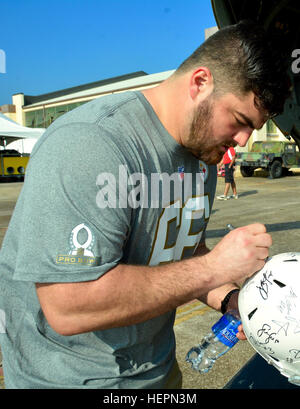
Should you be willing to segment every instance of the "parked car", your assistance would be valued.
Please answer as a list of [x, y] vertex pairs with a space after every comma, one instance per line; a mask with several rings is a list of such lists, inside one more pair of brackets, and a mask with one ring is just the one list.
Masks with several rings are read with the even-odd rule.
[[17, 150], [11, 149], [0, 150], [0, 179], [15, 177], [20, 179], [24, 179], [24, 177], [29, 159], [29, 155], [21, 155]]

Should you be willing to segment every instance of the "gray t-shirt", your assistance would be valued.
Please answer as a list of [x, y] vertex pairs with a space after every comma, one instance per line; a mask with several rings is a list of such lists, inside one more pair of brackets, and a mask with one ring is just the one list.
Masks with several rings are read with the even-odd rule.
[[[60, 282], [78, 282], [95, 280], [120, 263], [139, 265], [155, 265], [192, 256], [195, 249], [204, 236], [211, 210], [216, 186], [216, 168], [199, 161], [173, 139], [163, 126], [145, 97], [139, 92], [129, 92], [97, 99], [85, 104], [56, 120], [35, 145], [27, 170], [26, 178], [7, 231], [0, 254], [0, 308], [5, 314], [5, 328], [0, 335], [6, 388], [162, 388], [175, 359], [174, 311], [136, 325], [68, 336], [59, 335], [49, 326], [41, 309], [35, 290], [35, 283]], [[119, 286], [126, 286], [126, 282], [120, 282]]]

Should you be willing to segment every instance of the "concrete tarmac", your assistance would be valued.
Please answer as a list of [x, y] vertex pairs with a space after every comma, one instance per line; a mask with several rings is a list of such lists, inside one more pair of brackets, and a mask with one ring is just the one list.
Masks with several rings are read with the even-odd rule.
[[[292, 175], [273, 180], [268, 178], [265, 172], [256, 170], [254, 178], [242, 178], [237, 170], [235, 175], [239, 196], [238, 200], [219, 201], [215, 199], [212, 213], [207, 232], [207, 246], [212, 249], [226, 233], [226, 225], [230, 223], [237, 227], [256, 222], [264, 223], [272, 237], [273, 243], [271, 250], [271, 255], [291, 251], [300, 251], [300, 170], [294, 169]], [[183, 389], [221, 389], [252, 356], [256, 353], [247, 341], [239, 341], [235, 347], [217, 361], [211, 371], [203, 376], [191, 369], [185, 361], [185, 355], [191, 347], [198, 344], [201, 339], [209, 330], [222, 315], [196, 300], [177, 308], [175, 330], [177, 345], [177, 358], [183, 374]], [[4, 183], [0, 183], [0, 247], [8, 224], [23, 183], [17, 182]], [[224, 189], [224, 178], [218, 178], [217, 195], [222, 194]], [[1, 387], [1, 372], [0, 374], [0, 389]]]

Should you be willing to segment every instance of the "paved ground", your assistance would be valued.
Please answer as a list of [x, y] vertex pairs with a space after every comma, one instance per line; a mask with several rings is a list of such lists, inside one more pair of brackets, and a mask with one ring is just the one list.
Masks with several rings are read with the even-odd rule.
[[[300, 170], [295, 170], [294, 175], [275, 180], [268, 179], [263, 172], [257, 172], [254, 178], [243, 178], [237, 173], [236, 178], [239, 195], [239, 199], [222, 202], [216, 200], [209, 225], [207, 244], [211, 248], [226, 234], [225, 225], [230, 223], [236, 226], [240, 226], [255, 222], [265, 223], [273, 239], [273, 245], [271, 249], [271, 254], [275, 254], [290, 251], [300, 251], [299, 245], [300, 239], [300, 218], [299, 214], [300, 202]], [[221, 315], [198, 301], [195, 301], [178, 308], [175, 326], [175, 330], [177, 342], [177, 358], [183, 374], [183, 387], [194, 389], [221, 389], [232, 377], [253, 355], [254, 351], [247, 341], [241, 341], [229, 352], [219, 360], [208, 374], [201, 375], [191, 369], [185, 362], [185, 356], [190, 347], [197, 344], [203, 336]], [[0, 247], [17, 198], [22, 187], [23, 183], [0, 183]], [[218, 179], [217, 194], [223, 193], [224, 179]]]

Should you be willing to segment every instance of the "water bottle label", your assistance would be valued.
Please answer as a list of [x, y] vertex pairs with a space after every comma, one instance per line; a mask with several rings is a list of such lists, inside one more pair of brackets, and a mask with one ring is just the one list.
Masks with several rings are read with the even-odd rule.
[[230, 322], [227, 318], [226, 314], [225, 314], [213, 325], [212, 330], [214, 333], [215, 334], [216, 334], [227, 326]]
[[233, 323], [228, 320], [225, 314], [223, 317], [212, 327], [212, 331], [214, 332], [216, 336], [222, 343], [231, 348], [232, 347], [238, 342], [238, 338], [236, 336], [238, 329], [237, 329], [241, 322], [240, 321]]

